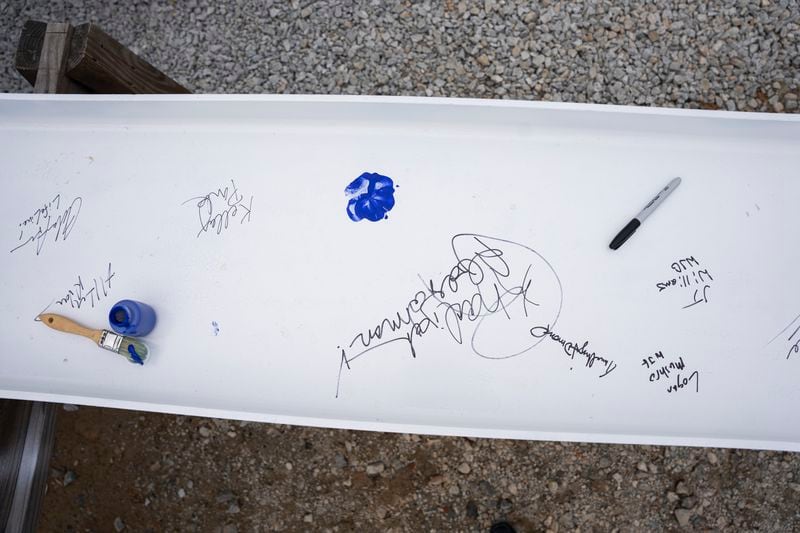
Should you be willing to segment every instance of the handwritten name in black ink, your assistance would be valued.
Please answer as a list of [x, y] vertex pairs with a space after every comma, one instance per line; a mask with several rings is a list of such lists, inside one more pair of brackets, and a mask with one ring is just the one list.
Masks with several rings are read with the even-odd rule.
[[687, 271], [691, 268], [696, 266], [700, 266], [700, 262], [695, 259], [694, 256], [690, 256], [690, 257], [679, 259], [671, 264], [671, 267], [675, 272], [680, 273]]
[[[342, 346], [338, 346], [340, 361], [336, 395], [338, 397], [342, 369], [350, 370], [352, 361], [375, 349], [399, 342], [407, 345], [411, 356], [417, 358], [416, 340], [435, 330], [445, 330], [456, 344], [464, 344], [467, 340], [463, 329], [465, 323], [475, 323], [469, 341], [471, 350], [478, 356], [490, 359], [503, 359], [520, 355], [537, 345], [541, 341], [529, 342], [510, 353], [487, 352], [485, 348], [478, 348], [477, 341], [482, 322], [492, 316], [503, 317], [510, 325], [522, 324], [523, 332], [527, 330], [525, 323], [530, 312], [541, 304], [533, 299], [534, 275], [539, 275], [539, 279], [557, 283], [557, 306], [552, 317], [554, 323], [559, 317], [562, 301], [561, 284], [556, 273], [541, 255], [529, 248], [515, 242], [474, 234], [458, 234], [451, 239], [451, 246], [456, 262], [445, 275], [435, 280], [421, 278], [424, 288], [416, 292], [405, 304], [402, 309], [378, 321], [376, 325], [356, 334]], [[509, 250], [516, 247], [516, 253], [523, 252], [527, 259], [518, 265], [510, 259]]]
[[676, 374], [675, 383], [671, 385], [667, 388], [667, 392], [670, 393], [676, 392], [681, 389], [688, 386], [693, 379], [695, 383], [695, 393], [699, 392], [699, 371], [695, 370], [694, 372], [687, 377], [683, 376], [679, 373]]
[[53, 303], [64, 307], [68, 306], [75, 309], [79, 309], [88, 303], [91, 308], [95, 308], [95, 304], [107, 297], [111, 288], [111, 280], [116, 276], [109, 261], [106, 272], [94, 277], [85, 284], [80, 274], [77, 278], [77, 282], [65, 293], [67, 294]]
[[583, 357], [585, 361], [584, 367], [591, 368], [597, 363], [605, 369], [598, 377], [602, 378], [608, 375], [618, 367], [614, 360], [599, 356], [595, 352], [588, 349], [589, 342], [588, 340], [581, 344], [562, 338], [560, 335], [553, 331], [550, 325], [544, 326], [536, 326], [530, 329], [530, 334], [535, 338], [539, 339], [547, 337], [561, 345], [564, 352], [571, 360], [575, 359], [576, 355]]
[[[498, 248], [491, 248], [476, 236], [474, 236], [480, 247], [471, 257], [459, 258], [457, 264], [436, 283], [432, 279], [426, 282], [425, 290], [420, 290], [408, 301], [403, 310], [383, 319], [375, 326], [364, 332], [356, 334], [349, 343], [348, 347], [369, 348], [375, 340], [381, 340], [386, 333], [393, 333], [402, 329], [406, 330], [398, 340], [405, 340], [408, 344], [412, 357], [417, 357], [413, 339], [423, 336], [430, 328], [445, 329], [456, 343], [463, 344], [462, 321], [472, 322], [502, 309], [509, 319], [508, 306], [521, 295], [523, 310], [527, 316], [527, 305], [539, 305], [530, 299], [527, 294], [531, 286], [530, 269], [526, 269], [521, 284], [507, 288], [502, 280], [511, 275], [509, 265], [503, 258], [503, 252]], [[459, 293], [460, 283], [476, 288], [468, 297], [451, 302], [444, 299], [448, 296]], [[492, 283], [493, 299], [483, 293], [486, 289], [480, 285], [490, 276], [495, 279]], [[350, 361], [361, 354], [357, 354], [347, 360]]]
[[53, 198], [45, 202], [40, 206], [28, 217], [18, 224], [19, 234], [15, 246], [9, 251], [12, 253], [31, 244], [37, 256], [41, 253], [47, 241], [65, 241], [71, 233], [74, 227], [83, 202], [82, 197], [76, 197], [68, 205], [64, 201], [65, 209], [62, 210], [61, 194], [56, 194]]
[[673, 272], [670, 277], [654, 284], [660, 293], [669, 289], [686, 289], [692, 295], [689, 303], [682, 306], [683, 310], [702, 303], [708, 303], [709, 299], [709, 290], [714, 280], [708, 268], [701, 268], [701, 263], [693, 256], [689, 256], [675, 261], [669, 266]]
[[232, 221], [238, 218], [240, 225], [250, 221], [251, 217], [253, 198], [252, 194], [247, 201], [232, 178], [229, 185], [202, 196], [193, 197], [183, 202], [182, 206], [190, 203], [196, 208], [200, 226], [197, 237], [204, 233], [213, 232], [218, 235], [228, 228]]
[[675, 379], [674, 383], [669, 384], [666, 390], [669, 394], [685, 387], [694, 380], [695, 392], [699, 392], [699, 371], [694, 371], [687, 377], [680, 373], [685, 371], [686, 366], [682, 356], [677, 359], [667, 360], [661, 350], [643, 358], [641, 365], [649, 371], [648, 382], [655, 383], [662, 381], [668, 382], [674, 373]]

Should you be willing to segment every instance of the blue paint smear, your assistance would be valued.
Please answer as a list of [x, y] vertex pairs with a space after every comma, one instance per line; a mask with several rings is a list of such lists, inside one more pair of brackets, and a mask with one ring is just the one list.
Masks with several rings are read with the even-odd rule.
[[132, 360], [136, 363], [137, 363], [143, 366], [144, 362], [136, 352], [135, 348], [132, 344], [128, 344], [128, 351], [131, 356]]
[[348, 198], [347, 213], [350, 219], [355, 222], [366, 219], [374, 222], [383, 219], [388, 218], [387, 214], [395, 205], [393, 182], [391, 178], [375, 173], [369, 173], [365, 172], [349, 184], [345, 189], [345, 194]]

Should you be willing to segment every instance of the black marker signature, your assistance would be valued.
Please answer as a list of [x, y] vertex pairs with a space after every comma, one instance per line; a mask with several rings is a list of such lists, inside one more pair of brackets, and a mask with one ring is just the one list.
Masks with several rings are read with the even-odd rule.
[[11, 253], [31, 243], [35, 243], [34, 249], [37, 256], [41, 253], [49, 233], [53, 230], [53, 241], [66, 240], [70, 234], [75, 224], [82, 205], [82, 198], [77, 196], [63, 212], [59, 212], [61, 201], [59, 193], [53, 199], [45, 203], [30, 216], [18, 224], [19, 234], [16, 246], [9, 251]]
[[681, 389], [689, 385], [689, 384], [694, 378], [695, 382], [695, 393], [699, 392], [699, 371], [695, 371], [687, 377], [682, 377], [679, 372], [676, 376], [676, 380], [675, 384], [670, 385], [667, 389], [668, 393], [676, 392]]
[[201, 234], [210, 230], [215, 230], [217, 235], [228, 228], [230, 221], [241, 214], [239, 220], [240, 224], [250, 221], [252, 208], [253, 196], [251, 195], [248, 202], [244, 202], [245, 197], [240, 193], [233, 179], [231, 179], [231, 186], [218, 189], [204, 196], [194, 197], [184, 201], [181, 205], [196, 201], [197, 214], [200, 222], [200, 229], [197, 234], [197, 238]]
[[792, 333], [788, 337], [786, 341], [790, 343], [794, 340], [794, 344], [790, 345], [789, 349], [786, 355], [786, 359], [788, 359], [794, 354], [800, 353], [800, 315], [797, 315], [793, 320], [767, 343], [769, 345], [788, 331], [792, 329]]
[[652, 355], [642, 359], [641, 367], [643, 366], [648, 370], [652, 370], [649, 374], [649, 382], [656, 383], [663, 379], [668, 380], [674, 371], [676, 374], [675, 383], [668, 386], [666, 390], [668, 393], [675, 392], [687, 386], [693, 380], [695, 380], [695, 392], [699, 392], [699, 371], [692, 372], [688, 378], [679, 373], [685, 371], [686, 365], [682, 355], [670, 361], [666, 359], [662, 351], [659, 350]]
[[564, 352], [570, 359], [574, 359], [576, 354], [585, 358], [585, 367], [592, 368], [595, 363], [599, 363], [605, 367], [605, 371], [598, 377], [601, 378], [611, 373], [617, 366], [614, 361], [597, 355], [594, 351], [590, 352], [587, 348], [589, 343], [588, 339], [581, 345], [563, 338], [552, 330], [551, 325], [545, 326], [536, 326], [530, 329], [531, 336], [538, 339], [548, 337], [552, 340], [561, 344]]
[[708, 285], [704, 285], [701, 293], [701, 289], [694, 289], [693, 302], [682, 307], [684, 309], [688, 308], [700, 303], [708, 303], [707, 290], [711, 287]]
[[672, 272], [669, 278], [655, 284], [660, 294], [666, 290], [684, 292], [680, 289], [693, 289], [693, 296], [691, 302], [681, 307], [685, 310], [698, 304], [709, 302], [708, 293], [714, 281], [714, 277], [710, 273], [708, 268], [703, 268], [700, 261], [692, 255], [675, 261], [670, 265]]
[[[338, 346], [340, 361], [336, 395], [338, 396], [341, 373], [344, 368], [351, 369], [350, 362], [375, 349], [398, 341], [407, 344], [412, 358], [417, 356], [415, 341], [433, 330], [444, 329], [457, 344], [464, 344], [463, 323], [468, 322], [475, 323], [470, 340], [470, 347], [476, 355], [490, 359], [505, 359], [523, 354], [538, 344], [541, 340], [532, 341], [527, 334], [529, 314], [533, 309], [550, 314], [549, 318], [554, 324], [559, 318], [563, 298], [560, 280], [550, 264], [535, 250], [511, 241], [474, 234], [458, 234], [451, 239], [451, 246], [456, 262], [446, 275], [436, 280], [420, 278], [424, 288], [417, 291], [401, 310], [383, 319], [367, 330], [356, 334], [344, 347]], [[479, 334], [487, 319], [498, 317], [511, 334], [522, 332], [523, 343], [508, 353], [500, 353], [491, 349], [479, 348]], [[548, 289], [552, 300], [543, 310], [533, 298], [533, 293], [548, 283], [553, 285]]]
[[107, 273], [93, 278], [86, 286], [79, 275], [78, 280], [67, 292], [65, 296], [55, 301], [56, 304], [79, 309], [88, 302], [92, 308], [104, 298], [106, 298], [111, 287], [111, 281], [115, 275], [110, 262], [108, 264]]

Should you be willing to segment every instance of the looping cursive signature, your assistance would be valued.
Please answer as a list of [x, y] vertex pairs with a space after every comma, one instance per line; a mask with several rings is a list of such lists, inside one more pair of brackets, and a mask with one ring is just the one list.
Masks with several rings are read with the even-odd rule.
[[181, 206], [194, 201], [200, 225], [200, 229], [197, 234], [197, 238], [203, 233], [213, 229], [219, 235], [222, 231], [228, 228], [230, 221], [240, 215], [239, 220], [240, 224], [250, 221], [252, 208], [253, 196], [251, 195], [248, 202], [244, 203], [245, 197], [239, 191], [233, 179], [230, 179], [231, 185], [220, 188], [203, 196], [193, 197], [184, 201]]
[[595, 363], [600, 363], [601, 366], [605, 367], [605, 371], [598, 376], [602, 379], [618, 367], [614, 361], [597, 355], [594, 351], [590, 352], [587, 348], [589, 343], [588, 339], [581, 345], [563, 338], [552, 330], [549, 324], [545, 326], [536, 326], [530, 329], [530, 334], [535, 338], [541, 339], [547, 337], [561, 345], [564, 352], [571, 359], [575, 359], [576, 354], [585, 358], [585, 367], [592, 368]]
[[76, 197], [63, 212], [60, 212], [61, 206], [61, 195], [58, 194], [38, 208], [27, 218], [18, 224], [19, 230], [17, 245], [10, 250], [10, 254], [34, 242], [35, 255], [40, 255], [50, 233], [52, 231], [53, 241], [66, 240], [70, 234], [75, 224], [82, 205], [82, 197]]
[[[411, 357], [417, 357], [415, 341], [433, 330], [445, 330], [453, 341], [462, 345], [465, 339], [463, 328], [465, 323], [475, 323], [469, 345], [474, 354], [487, 359], [505, 359], [523, 354], [538, 344], [542, 340], [532, 340], [527, 334], [527, 321], [532, 310], [549, 314], [548, 318], [555, 324], [560, 314], [563, 296], [560, 280], [551, 265], [533, 249], [511, 241], [474, 234], [458, 234], [451, 239], [451, 246], [456, 262], [445, 275], [435, 280], [421, 278], [423, 289], [417, 291], [401, 310], [381, 320], [374, 326], [353, 336], [348, 343], [338, 347], [340, 360], [337, 395], [342, 371], [356, 359], [373, 350], [395, 342], [407, 343]], [[489, 347], [479, 347], [479, 333], [485, 325], [485, 321], [495, 316], [500, 319], [499, 326], [507, 328], [501, 332], [504, 339], [521, 332], [519, 344], [512, 349], [501, 350], [490, 343]], [[550, 300], [544, 306], [532, 296], [534, 292]]]

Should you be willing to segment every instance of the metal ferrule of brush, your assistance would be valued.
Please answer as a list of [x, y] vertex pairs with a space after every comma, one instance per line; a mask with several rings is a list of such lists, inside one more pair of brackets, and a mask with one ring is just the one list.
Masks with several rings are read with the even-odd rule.
[[121, 344], [123, 340], [123, 336], [104, 329], [100, 338], [100, 347], [104, 348], [111, 351], [115, 353], [119, 353], [119, 349]]

